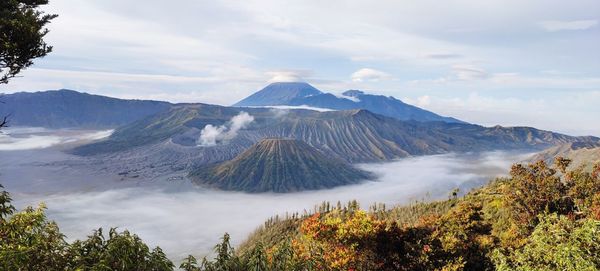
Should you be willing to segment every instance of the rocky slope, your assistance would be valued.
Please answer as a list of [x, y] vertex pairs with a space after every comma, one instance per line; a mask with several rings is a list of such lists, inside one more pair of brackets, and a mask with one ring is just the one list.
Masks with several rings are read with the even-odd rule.
[[354, 168], [342, 160], [327, 157], [322, 153], [304, 142], [292, 139], [271, 138], [261, 140], [233, 159], [229, 161], [215, 165], [201, 167], [191, 171], [190, 176], [197, 183], [207, 185], [226, 190], [237, 190], [249, 192], [288, 192], [329, 188], [342, 185], [357, 183], [370, 177], [369, 173]]
[[[283, 111], [260, 108], [235, 108], [201, 104], [197, 105], [179, 105], [170, 110], [119, 128], [106, 140], [74, 149], [75, 154], [88, 155], [118, 152], [144, 146], [149, 146], [168, 141], [176, 145], [192, 148], [196, 152], [203, 152], [214, 147], [241, 146], [248, 147], [264, 138], [273, 137], [293, 138], [303, 141], [325, 153], [329, 153], [351, 162], [383, 161], [407, 156], [443, 153], [453, 151], [478, 151], [502, 149], [542, 149], [552, 146], [571, 142], [586, 141], [594, 141], [594, 138], [582, 137], [574, 137], [527, 127], [486, 127], [468, 124], [436, 122], [403, 121], [375, 114], [365, 110], [357, 110], [322, 112], [303, 110], [287, 110]], [[209, 124], [215, 126], [225, 125], [236, 115], [243, 111], [248, 112], [255, 120], [247, 127], [239, 131], [236, 137], [221, 146], [198, 147], [197, 143], [203, 129]]]

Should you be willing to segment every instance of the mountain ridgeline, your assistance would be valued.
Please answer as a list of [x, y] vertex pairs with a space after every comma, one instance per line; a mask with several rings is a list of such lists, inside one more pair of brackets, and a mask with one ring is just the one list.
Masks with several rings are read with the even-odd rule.
[[178, 150], [188, 149], [199, 154], [212, 147], [197, 147], [197, 141], [206, 125], [225, 125], [235, 116], [241, 112], [247, 112], [254, 117], [254, 121], [246, 128], [238, 132], [237, 136], [227, 143], [215, 147], [242, 146], [246, 148], [264, 138], [292, 138], [303, 141], [327, 154], [351, 162], [370, 162], [383, 161], [410, 156], [444, 153], [454, 151], [459, 152], [507, 149], [542, 149], [561, 144], [572, 142], [599, 140], [592, 137], [574, 137], [527, 127], [485, 127], [471, 124], [436, 122], [402, 121], [363, 110], [355, 110], [320, 112], [305, 110], [277, 110], [262, 108], [235, 108], [210, 105], [179, 105], [170, 110], [119, 128], [106, 140], [75, 148], [74, 153], [82, 155], [92, 155], [133, 149], [143, 146], [139, 151], [143, 152], [150, 145], [160, 145], [166, 148], [178, 146]]
[[296, 106], [300, 106], [304, 105], [313, 107], [340, 110], [365, 109], [375, 113], [401, 120], [432, 121], [441, 121], [451, 123], [465, 123], [454, 118], [441, 116], [434, 113], [405, 103], [393, 97], [388, 97], [380, 95], [371, 95], [358, 90], [349, 90], [345, 92], [340, 96], [322, 92], [307, 83], [297, 82], [291, 82], [287, 83], [273, 83], [233, 105], [245, 107], [252, 106], [273, 106], [277, 105]]
[[571, 168], [576, 168], [580, 166], [586, 166], [590, 167], [596, 163], [600, 163], [600, 141], [595, 142], [591, 141], [586, 142], [574, 142], [555, 146], [536, 154], [530, 159], [532, 162], [541, 160], [552, 164], [557, 157], [562, 157], [571, 160], [570, 164]]
[[168, 110], [173, 105], [166, 102], [142, 100], [126, 100], [62, 89], [58, 90], [30, 93], [22, 92], [0, 96], [2, 103], [0, 107], [0, 116], [9, 116], [10, 126], [25, 126], [55, 128], [111, 128], [127, 124], [151, 115]]
[[205, 166], [191, 171], [190, 176], [195, 182], [225, 190], [235, 190], [251, 192], [289, 192], [330, 188], [341, 185], [354, 184], [371, 177], [369, 173], [355, 168], [340, 159], [333, 159], [326, 156], [316, 149], [301, 141], [293, 139], [277, 138], [270, 138], [261, 140], [233, 159], [216, 165]]

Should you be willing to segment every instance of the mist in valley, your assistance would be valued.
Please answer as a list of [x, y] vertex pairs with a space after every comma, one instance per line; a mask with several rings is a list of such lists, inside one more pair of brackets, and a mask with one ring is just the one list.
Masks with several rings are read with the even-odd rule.
[[[199, 256], [207, 255], [225, 231], [230, 233], [234, 244], [239, 244], [257, 227], [270, 217], [279, 214], [308, 211], [323, 201], [346, 202], [356, 198], [364, 209], [374, 203], [405, 204], [419, 200], [446, 199], [452, 189], [458, 188], [463, 192], [486, 183], [492, 178], [506, 174], [512, 163], [523, 160], [528, 154], [516, 152], [491, 152], [480, 154], [450, 154], [409, 158], [387, 163], [361, 164], [356, 166], [377, 174], [377, 180], [326, 190], [281, 194], [266, 193], [256, 194], [218, 191], [192, 185], [187, 179], [171, 181], [165, 179], [123, 179], [119, 176], [93, 168], [81, 158], [63, 152], [69, 145], [106, 136], [111, 133], [104, 131], [91, 131], [7, 130], [0, 139], [0, 181], [10, 193], [19, 209], [42, 202], [46, 203], [49, 218], [56, 221], [69, 240], [83, 238], [99, 227], [127, 229], [137, 234], [151, 246], [160, 246], [176, 262], [188, 254]], [[53, 163], [67, 160], [71, 163]], [[21, 146], [14, 149], [6, 146]]]

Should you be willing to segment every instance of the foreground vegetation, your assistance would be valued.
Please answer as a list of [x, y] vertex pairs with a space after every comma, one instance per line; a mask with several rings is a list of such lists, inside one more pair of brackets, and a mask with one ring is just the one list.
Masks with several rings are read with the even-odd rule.
[[45, 208], [43, 204], [35, 208], [29, 207], [19, 212], [15, 212], [15, 208], [11, 204], [10, 194], [3, 190], [0, 194], [0, 270], [154, 270], [158, 271], [167, 270], [173, 270], [174, 265], [158, 247], [151, 250], [139, 237], [126, 231], [120, 232], [112, 228], [106, 236], [101, 228], [95, 231], [85, 240], [67, 243], [64, 236], [59, 230], [57, 224], [47, 219], [44, 212]]
[[[184, 270], [596, 270], [600, 269], [600, 165], [595, 165], [591, 171], [580, 168], [568, 171], [569, 160], [558, 158], [553, 168], [542, 162], [526, 165], [513, 165], [509, 178], [496, 179], [488, 185], [459, 198], [454, 194], [449, 200], [429, 203], [420, 203], [388, 209], [383, 205], [372, 206], [369, 210], [362, 210], [355, 201], [345, 205], [324, 203], [313, 212], [272, 218], [261, 227], [236, 251], [230, 244], [229, 236], [225, 234], [220, 244], [216, 245], [214, 258], [198, 260], [191, 255], [185, 259], [179, 267]], [[55, 223], [46, 219], [43, 205], [16, 212], [7, 193], [0, 193], [0, 270], [173, 270], [174, 266], [159, 247], [151, 249], [133, 233], [111, 229], [107, 235], [100, 229], [95, 231], [85, 240], [67, 243]]]

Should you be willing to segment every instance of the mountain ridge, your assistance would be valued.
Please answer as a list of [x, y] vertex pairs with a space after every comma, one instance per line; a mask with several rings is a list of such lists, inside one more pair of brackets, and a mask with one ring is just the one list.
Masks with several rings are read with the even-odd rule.
[[11, 126], [30, 126], [52, 128], [114, 128], [169, 109], [173, 104], [167, 102], [147, 100], [127, 100], [65, 89], [31, 92], [20, 92], [2, 95], [0, 99], [3, 103], [0, 107], [0, 115], [8, 115]]
[[566, 158], [571, 160], [570, 168], [576, 168], [580, 166], [586, 166], [591, 168], [596, 163], [600, 163], [600, 141], [595, 142], [591, 141], [592, 142], [573, 142], [551, 147], [532, 156], [529, 160], [533, 162], [542, 160], [549, 164], [553, 164], [555, 158], [560, 157]]
[[[227, 123], [240, 112], [246, 112], [254, 118], [253, 122], [238, 132], [237, 136], [226, 144], [214, 147], [228, 153], [227, 149], [244, 149], [264, 138], [272, 137], [293, 138], [303, 141], [329, 155], [351, 162], [365, 162], [386, 161], [409, 156], [436, 154], [451, 152], [485, 151], [507, 149], [533, 149], [540, 150], [551, 146], [578, 141], [593, 141], [599, 139], [591, 137], [574, 137], [527, 127], [486, 127], [470, 124], [434, 122], [402, 121], [373, 113], [365, 109], [353, 110], [320, 112], [296, 109], [292, 110], [274, 110], [266, 108], [235, 108], [210, 105], [178, 105], [172, 109], [119, 128], [107, 139], [92, 144], [81, 146], [73, 150], [74, 154], [85, 155], [107, 154], [157, 145], [168, 140], [184, 152], [186, 156], [200, 155], [205, 150], [197, 150], [196, 143], [206, 125], [220, 126]], [[206, 163], [217, 162], [209, 159]]]

